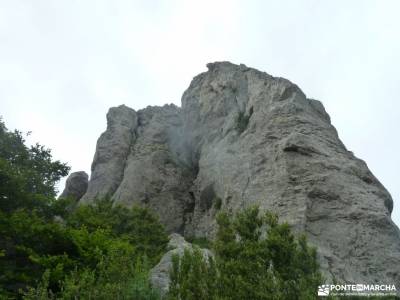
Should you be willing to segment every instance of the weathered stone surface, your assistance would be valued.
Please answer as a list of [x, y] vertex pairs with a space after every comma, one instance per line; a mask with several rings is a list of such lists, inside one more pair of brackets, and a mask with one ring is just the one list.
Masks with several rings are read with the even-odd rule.
[[183, 233], [185, 221], [184, 216], [189, 194], [188, 193], [193, 177], [191, 171], [184, 161], [184, 154], [181, 133], [182, 122], [180, 109], [173, 105], [167, 105], [163, 107], [149, 107], [137, 113], [138, 123], [135, 133], [136, 138], [127, 157], [123, 177], [113, 196], [116, 203], [128, 205], [137, 204], [145, 205], [157, 212], [161, 220], [166, 226], [168, 231]]
[[60, 198], [72, 198], [79, 201], [86, 192], [88, 187], [88, 175], [87, 173], [83, 171], [78, 171], [80, 172], [75, 172], [70, 174], [66, 181], [66, 184], [64, 189], [62, 193], [59, 197]]
[[81, 200], [81, 203], [87, 203], [92, 201], [97, 197], [112, 196], [115, 191], [118, 187], [123, 178], [126, 162], [130, 152], [131, 146], [134, 142], [136, 138], [135, 131], [138, 123], [137, 114], [134, 110], [123, 105], [117, 107], [111, 108], [107, 114], [107, 129], [100, 137], [97, 143], [95, 154], [91, 169], [92, 172], [87, 192]]
[[[193, 252], [193, 245], [185, 240], [181, 235], [177, 234], [171, 234], [169, 237], [169, 242], [167, 248], [169, 251], [164, 255], [160, 261], [150, 272], [150, 279], [152, 286], [156, 288], [164, 295], [168, 292], [170, 283], [169, 273], [172, 266], [172, 258], [174, 255], [183, 256], [185, 249]], [[207, 249], [199, 248], [204, 258], [207, 260], [211, 257], [214, 257], [211, 251]]]
[[305, 232], [312, 243], [318, 247], [320, 261], [328, 281], [335, 277], [337, 281], [360, 283], [395, 283], [400, 287], [400, 231], [390, 218], [393, 202], [390, 195], [369, 170], [366, 164], [344, 147], [321, 102], [307, 98], [298, 87], [286, 79], [274, 77], [243, 65], [222, 62], [208, 65], [208, 71], [195, 77], [182, 97], [182, 109], [172, 105], [148, 108], [136, 112], [124, 106], [111, 109], [108, 115], [108, 126], [98, 142], [88, 191], [81, 201], [86, 203], [95, 196], [109, 194], [116, 202], [128, 205], [139, 203], [155, 210], [170, 232], [180, 232], [187, 236], [212, 236], [215, 232], [216, 199], [222, 199], [221, 210], [234, 212], [252, 204], [259, 204], [261, 208], [275, 211], [284, 220], [289, 222], [297, 232]]

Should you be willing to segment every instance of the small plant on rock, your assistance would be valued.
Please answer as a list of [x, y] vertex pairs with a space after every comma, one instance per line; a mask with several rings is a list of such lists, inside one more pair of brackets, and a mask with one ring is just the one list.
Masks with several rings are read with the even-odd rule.
[[248, 126], [249, 122], [250, 119], [253, 113], [253, 107], [251, 107], [249, 111], [249, 115], [244, 112], [240, 111], [237, 116], [236, 121], [236, 129], [238, 132], [240, 134], [246, 130]]

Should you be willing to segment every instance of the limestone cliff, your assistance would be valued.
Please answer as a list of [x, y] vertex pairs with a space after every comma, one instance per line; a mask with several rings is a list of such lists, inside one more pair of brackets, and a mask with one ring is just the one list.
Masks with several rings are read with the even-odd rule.
[[358, 283], [384, 283], [400, 285], [400, 232], [390, 217], [393, 205], [392, 197], [369, 170], [365, 162], [357, 158], [343, 145], [321, 102], [307, 98], [297, 86], [286, 79], [274, 77], [254, 69], [225, 62], [208, 64], [208, 71], [195, 77], [183, 95], [181, 108], [171, 105], [151, 107], [136, 111], [124, 106], [111, 108], [107, 116], [107, 129], [99, 138], [87, 192], [80, 201], [87, 204], [98, 196], [110, 195], [114, 201], [128, 206], [136, 203], [150, 207], [157, 213], [170, 232], [176, 232], [189, 236], [212, 236], [215, 229], [215, 214], [219, 209], [232, 212], [253, 204], [278, 213], [281, 219], [290, 223], [297, 232], [305, 232], [311, 242], [318, 247], [320, 263], [329, 281], [334, 277], [339, 281]]

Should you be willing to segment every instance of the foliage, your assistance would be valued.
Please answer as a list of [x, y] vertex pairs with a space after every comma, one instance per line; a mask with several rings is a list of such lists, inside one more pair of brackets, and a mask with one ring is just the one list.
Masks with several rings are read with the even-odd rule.
[[137, 206], [130, 209], [120, 206], [114, 206], [110, 199], [95, 199], [93, 205], [81, 205], [66, 219], [67, 225], [73, 228], [80, 228], [84, 226], [91, 231], [101, 228], [105, 230], [109, 230], [113, 235], [122, 237], [135, 246], [135, 253], [138, 255], [146, 255], [152, 264], [158, 262], [165, 249], [168, 239], [163, 227], [155, 216], [147, 209]]
[[220, 210], [222, 205], [222, 199], [218, 197], [215, 199], [214, 206], [214, 207], [216, 210]]
[[[42, 273], [46, 267], [51, 267], [58, 270], [58, 274], [73, 264], [73, 258], [78, 255], [77, 249], [71, 240], [65, 228], [54, 222], [50, 222], [36, 212], [37, 211], [28, 212], [25, 208], [14, 212], [9, 215], [3, 215], [0, 227], [0, 234], [6, 246], [6, 255], [0, 259], [0, 268], [5, 271], [0, 275], [0, 283], [15, 293], [18, 289], [30, 284], [34, 284], [38, 277], [40, 278]], [[61, 278], [56, 277], [54, 282]], [[68, 257], [64, 253], [69, 253]]]
[[253, 113], [253, 107], [251, 107], [249, 111], [249, 114], [245, 114], [245, 112], [241, 111], [240, 110], [236, 118], [236, 129], [238, 132], [240, 134], [246, 130], [249, 123], [251, 117]]
[[130, 209], [114, 206], [109, 199], [94, 200], [92, 206], [78, 206], [69, 199], [56, 200], [55, 182], [68, 173], [69, 167], [58, 161], [53, 161], [49, 150], [38, 144], [32, 147], [27, 147], [21, 132], [9, 132], [0, 120], [0, 285], [0, 299], [26, 298], [25, 299], [157, 299], [159, 294], [152, 290], [148, 280], [148, 271], [160, 257], [166, 246], [167, 237], [163, 227], [156, 218], [146, 209], [137, 207]]
[[204, 300], [213, 299], [217, 292], [217, 286], [216, 282], [217, 274], [215, 264], [212, 258], [205, 259], [198, 247], [192, 251], [185, 249], [183, 256], [180, 258], [177, 254], [172, 257], [173, 266], [170, 275], [171, 283], [169, 292], [166, 299]]
[[[77, 280], [77, 274], [86, 274], [85, 280], [94, 275], [97, 284], [91, 288], [95, 290], [103, 286], [109, 287], [114, 284], [123, 285], [121, 278], [133, 278], [134, 265], [124, 273], [124, 267], [129, 266], [138, 259], [142, 259], [147, 253], [148, 248], [149, 257], [156, 261], [165, 245], [155, 244], [154, 241], [165, 241], [166, 237], [163, 231], [158, 238], [153, 232], [154, 239], [147, 242], [142, 239], [139, 244], [134, 244], [133, 239], [129, 239], [129, 232], [118, 235], [113, 233], [110, 229], [98, 227], [89, 229], [84, 225], [77, 228], [62, 225], [55, 222], [49, 222], [35, 213], [29, 213], [22, 210], [14, 212], [10, 217], [1, 220], [7, 225], [1, 227], [2, 233], [12, 241], [14, 245], [13, 249], [9, 248], [5, 258], [1, 260], [1, 268], [6, 271], [2, 276], [2, 284], [9, 287], [17, 281], [20, 285], [14, 289], [28, 285], [33, 285], [46, 269], [50, 272], [47, 278], [47, 287], [53, 291], [55, 295], [67, 284]], [[101, 273], [104, 280], [100, 284], [97, 278]], [[132, 291], [135, 282], [131, 282], [129, 287]], [[84, 290], [88, 290], [88, 286], [83, 286]], [[7, 227], [10, 231], [4, 232]], [[102, 274], [100, 270], [106, 270]], [[108, 285], [104, 283], [108, 279]], [[143, 210], [147, 216], [147, 211]]]
[[[12, 238], [15, 245], [14, 249], [15, 255], [8, 254], [3, 266], [7, 271], [4, 285], [8, 286], [14, 282], [20, 282], [20, 287], [35, 285], [36, 279], [45, 274], [44, 281], [34, 290], [30, 289], [30, 293], [43, 293], [44, 285], [49, 290], [48, 297], [67, 297], [67, 293], [79, 292], [85, 300], [83, 290], [98, 299], [107, 299], [112, 293], [124, 295], [129, 292], [138, 294], [142, 289], [144, 293], [153, 293], [148, 283], [147, 273], [149, 266], [153, 266], [158, 260], [166, 246], [167, 238], [163, 228], [155, 217], [150, 214], [148, 210], [141, 208], [135, 208], [130, 210], [117, 207], [110, 209], [104, 205], [105, 201], [99, 201], [100, 208], [95, 201], [91, 208], [83, 206], [75, 210], [66, 220], [64, 225], [56, 222], [50, 222], [34, 212], [30, 213], [24, 210], [18, 210], [5, 219], [8, 223], [5, 228], [9, 228], [13, 231], [5, 232], [7, 237]], [[145, 262], [143, 271], [138, 272], [143, 259]], [[107, 219], [106, 208], [115, 219], [111, 218]], [[121, 214], [130, 220], [122, 218], [117, 219]], [[90, 217], [85, 221], [85, 216]]]
[[56, 194], [55, 185], [60, 178], [67, 175], [69, 170], [68, 166], [58, 161], [53, 161], [51, 155], [51, 151], [43, 146], [38, 144], [30, 147], [26, 146], [24, 138], [21, 132], [17, 131], [12, 132], [8, 131], [3, 122], [0, 119], [0, 196], [1, 200], [0, 205], [0, 209], [4, 212], [9, 212], [23, 207], [31, 209], [34, 208], [39, 209], [46, 213], [48, 209], [49, 204], [54, 198]]
[[[172, 280], [171, 284], [170, 299], [189, 299], [194, 295], [200, 299], [314, 299], [316, 290], [322, 279], [316, 257], [316, 250], [308, 246], [304, 235], [297, 238], [291, 233], [290, 227], [287, 223], [279, 224], [277, 216], [270, 213], [261, 216], [258, 207], [253, 207], [240, 212], [233, 219], [225, 213], [219, 213], [217, 220], [219, 226], [216, 238], [214, 242], [215, 262], [207, 263], [199, 254], [187, 252], [181, 259], [175, 258], [171, 272]], [[196, 276], [197, 280], [189, 283], [188, 278]], [[208, 284], [209, 279], [214, 284]]]
[[212, 243], [212, 242], [205, 237], [200, 237], [190, 236], [192, 237], [187, 237], [186, 239], [188, 242], [201, 248], [211, 249]]
[[41, 299], [45, 300], [62, 299], [100, 299], [98, 300], [118, 299], [159, 300], [160, 296], [158, 292], [151, 288], [148, 277], [149, 266], [146, 261], [139, 260], [134, 263], [130, 261], [126, 261], [124, 257], [112, 256], [101, 262], [95, 270], [88, 268], [80, 270], [76, 269], [68, 274], [62, 284], [61, 291], [55, 295], [49, 288], [49, 282], [50, 272], [48, 269], [44, 274], [42, 280], [36, 288], [32, 288], [27, 291], [24, 296], [24, 300], [32, 300]]

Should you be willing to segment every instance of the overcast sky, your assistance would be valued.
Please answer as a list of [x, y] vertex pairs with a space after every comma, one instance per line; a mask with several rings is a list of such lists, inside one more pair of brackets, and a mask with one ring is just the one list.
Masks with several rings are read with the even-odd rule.
[[379, 0], [373, 1], [360, 0], [330, 1], [314, 0], [294, 1], [225, 1], [221, 0], [183, 1], [131, 1], [78, 1], [0, 0], [0, 113], [9, 128], [33, 132], [28, 141], [44, 144], [53, 150], [54, 157], [68, 163], [73, 171], [84, 170], [89, 173], [97, 139], [106, 126], [105, 116], [109, 107], [125, 104], [135, 109], [168, 103], [180, 104], [181, 95], [195, 75], [206, 70], [206, 62], [227, 60], [259, 69], [272, 75], [284, 77], [299, 85], [308, 97], [322, 100], [347, 148], [367, 162], [372, 171], [392, 194], [395, 208], [392, 217], [400, 225], [400, 186], [398, 182], [400, 162], [399, 148], [400, 110], [400, 60], [400, 1]]

